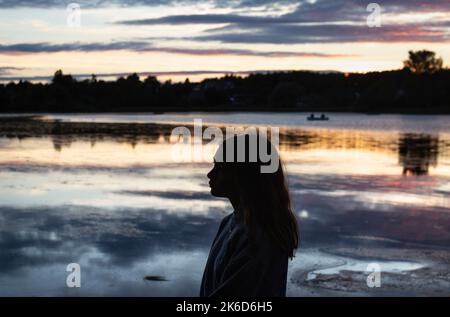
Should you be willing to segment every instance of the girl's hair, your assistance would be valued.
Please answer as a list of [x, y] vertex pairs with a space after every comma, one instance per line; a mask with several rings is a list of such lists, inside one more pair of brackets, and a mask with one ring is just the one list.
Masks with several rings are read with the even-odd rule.
[[[270, 141], [264, 138], [258, 133], [256, 133], [257, 147], [258, 153], [256, 162], [249, 159], [249, 153], [252, 148], [249, 144], [252, 138], [247, 134], [233, 136], [234, 158], [233, 162], [225, 162], [225, 166], [233, 174], [235, 182], [236, 190], [239, 200], [239, 206], [243, 213], [245, 224], [251, 229], [257, 226], [261, 227], [271, 240], [288, 253], [289, 257], [293, 258], [296, 250], [299, 244], [299, 232], [296, 218], [292, 208], [290, 196], [283, 166], [276, 148], [272, 145]], [[260, 147], [267, 145], [267, 151], [264, 153], [270, 154], [271, 160], [275, 159], [277, 165], [273, 173], [262, 173], [261, 166], [270, 164], [270, 162], [265, 163], [261, 160], [260, 153]], [[237, 160], [237, 146], [239, 138], [245, 138], [245, 160], [242, 162]], [[224, 141], [222, 145], [223, 152], [225, 156], [227, 144], [230, 148], [230, 138]]]

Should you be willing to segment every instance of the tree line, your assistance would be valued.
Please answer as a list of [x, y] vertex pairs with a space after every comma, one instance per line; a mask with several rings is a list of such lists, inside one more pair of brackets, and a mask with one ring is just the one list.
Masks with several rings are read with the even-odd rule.
[[436, 57], [434, 52], [424, 51], [410, 52], [403, 69], [389, 71], [362, 73], [351, 73], [298, 71], [251, 74], [245, 77], [232, 75], [208, 79], [198, 83], [185, 82], [175, 83], [169, 81], [161, 82], [154, 76], [140, 78], [136, 73], [110, 81], [98, 80], [95, 74], [89, 79], [79, 81], [60, 70], [56, 71], [50, 83], [33, 83], [26, 81], [12, 82], [0, 85], [0, 112], [146, 112], [191, 111], [195, 110], [206, 111], [323, 111], [385, 113], [450, 113], [450, 70], [443, 68], [442, 59]]

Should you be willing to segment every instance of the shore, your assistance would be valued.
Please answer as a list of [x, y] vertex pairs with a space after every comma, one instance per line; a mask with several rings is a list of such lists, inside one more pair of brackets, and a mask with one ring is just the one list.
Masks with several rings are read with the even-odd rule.
[[[288, 296], [449, 296], [450, 282], [450, 249], [446, 248], [404, 244], [400, 247], [384, 247], [375, 245], [367, 248], [356, 248], [350, 247], [315, 249], [300, 249], [291, 269], [288, 292]], [[381, 269], [380, 280], [380, 287], [369, 287], [367, 283], [368, 276], [372, 271], [366, 271], [369, 264], [378, 264]]]

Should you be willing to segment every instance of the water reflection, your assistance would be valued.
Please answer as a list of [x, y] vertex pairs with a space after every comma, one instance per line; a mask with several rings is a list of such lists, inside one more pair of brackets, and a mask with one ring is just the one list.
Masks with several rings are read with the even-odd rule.
[[436, 136], [416, 134], [402, 134], [399, 139], [399, 160], [403, 167], [403, 175], [428, 175], [430, 166], [435, 168], [438, 164], [439, 146], [439, 138]]
[[[174, 124], [102, 124], [29, 121], [20, 123], [6, 121], [0, 127], [0, 270], [0, 295], [91, 295], [196, 296], [206, 256], [220, 219], [231, 210], [226, 201], [211, 199], [205, 175], [210, 167], [210, 162], [175, 163], [171, 156], [171, 134]], [[353, 258], [346, 264], [360, 267], [368, 261], [357, 259], [364, 254], [372, 259], [382, 259], [391, 263], [419, 263], [429, 269], [430, 262], [442, 267], [449, 256], [450, 230], [450, 134], [384, 132], [380, 130], [310, 129], [291, 126], [280, 130], [280, 152], [285, 161], [294, 205], [300, 221], [302, 246], [299, 259], [289, 264], [293, 277], [310, 262], [312, 271], [322, 272], [319, 264], [324, 261], [324, 250], [330, 253], [345, 249], [340, 255], [339, 266], [344, 255]], [[81, 263], [84, 274], [82, 288], [74, 291], [65, 287], [66, 265], [72, 262]], [[294, 279], [290, 279], [288, 295], [299, 295], [304, 285], [298, 288]], [[435, 283], [429, 286], [431, 290], [443, 291], [443, 284]], [[144, 280], [146, 276], [161, 278]]]
[[[162, 295], [165, 288], [173, 288], [168, 292], [172, 295], [195, 295], [199, 285], [198, 278], [205, 260], [206, 252], [210, 239], [217, 227], [221, 212], [212, 210], [209, 216], [167, 214], [165, 211], [152, 209], [134, 210], [115, 210], [113, 214], [94, 208], [56, 207], [39, 207], [23, 209], [8, 207], [0, 207], [0, 214], [2, 227], [0, 245], [2, 251], [0, 255], [0, 294], [5, 295], [12, 289], [6, 289], [3, 282], [14, 279], [21, 282], [14, 287], [19, 292], [18, 285], [27, 285], [27, 280], [38, 272], [46, 274], [40, 276], [41, 282], [35, 285], [29, 290], [31, 295], [42, 295], [42, 287], [49, 287], [53, 295], [65, 288], [65, 267], [68, 263], [77, 262], [82, 266], [84, 276], [82, 293], [89, 294], [92, 288], [117, 294], [128, 295], [135, 294], [137, 288], [144, 292], [140, 295], [158, 295], [158, 290]], [[119, 280], [126, 276], [130, 282], [142, 280], [146, 275], [160, 275], [165, 277], [169, 285], [151, 285], [139, 283], [125, 283], [106, 281], [104, 274]], [[183, 275], [185, 262], [196, 263], [189, 270], [190, 275]], [[54, 271], [45, 271], [48, 266], [61, 268]], [[54, 274], [62, 278], [55, 284]], [[183, 258], [187, 253], [190, 257], [197, 254], [196, 258]], [[115, 289], [108, 290], [113, 285]], [[159, 263], [159, 259], [166, 259]]]
[[[56, 161], [65, 164], [73, 163], [77, 161], [81, 164], [85, 162], [80, 158], [92, 156], [92, 162], [105, 162], [97, 155], [114, 151], [117, 162], [127, 161], [130, 165], [130, 153], [147, 155], [136, 159], [141, 163], [148, 162], [167, 164], [173, 163], [169, 147], [177, 140], [171, 139], [171, 134], [176, 124], [154, 124], [102, 123], [92, 124], [84, 122], [67, 122], [30, 120], [19, 124], [3, 123], [0, 127], [0, 138], [6, 140], [0, 148], [8, 146], [15, 148], [16, 159], [23, 160], [29, 155], [36, 161], [38, 147], [47, 153], [43, 157], [50, 156], [47, 150], [42, 143], [46, 140], [51, 140], [55, 152], [60, 153], [67, 150], [74, 159], [65, 161], [68, 155], [51, 156], [48, 161], [40, 163], [52, 163]], [[376, 156], [383, 155], [390, 158], [397, 152], [399, 163], [402, 167], [401, 174], [406, 175], [428, 175], [431, 168], [438, 168], [438, 160], [443, 160], [444, 173], [447, 171], [450, 149], [450, 134], [435, 135], [429, 134], [391, 133], [377, 131], [289, 128], [282, 128], [280, 132], [280, 149], [286, 160], [295, 160], [296, 154], [314, 151], [323, 157], [327, 154], [333, 157], [348, 153], [354, 153], [362, 157], [369, 156], [365, 163], [372, 164], [377, 160]], [[119, 145], [126, 144], [134, 151], [139, 147], [138, 151], [131, 152]], [[193, 136], [195, 127], [187, 125]], [[29, 153], [32, 147], [35, 147], [36, 153]], [[81, 148], [82, 144], [89, 145], [90, 151], [86, 147]], [[103, 148], [95, 152], [97, 144]], [[202, 139], [205, 145], [210, 140]], [[110, 149], [104, 149], [105, 145], [109, 145]], [[78, 152], [82, 156], [77, 160]], [[225, 128], [221, 127], [223, 131], [225, 136]], [[8, 157], [3, 157], [4, 163]], [[18, 144], [12, 141], [19, 140]], [[209, 126], [204, 125], [203, 130]], [[72, 144], [77, 145], [71, 149]], [[214, 153], [214, 148], [209, 150]], [[372, 168], [368, 165], [367, 170]], [[246, 126], [235, 126], [243, 128]], [[36, 139], [40, 140], [39, 144]]]

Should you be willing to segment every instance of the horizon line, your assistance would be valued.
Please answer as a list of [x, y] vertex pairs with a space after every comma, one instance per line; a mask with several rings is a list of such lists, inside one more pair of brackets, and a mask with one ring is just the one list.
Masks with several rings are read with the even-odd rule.
[[[136, 73], [139, 76], [181, 76], [186, 75], [189, 80], [189, 76], [202, 75], [240, 75], [263, 74], [277, 73], [300, 72], [306, 72], [321, 73], [325, 74], [329, 73], [344, 74], [363, 74], [375, 72], [381, 72], [401, 70], [401, 68], [397, 69], [393, 69], [362, 72], [349, 72], [334, 70], [319, 70], [297, 69], [286, 69], [264, 70], [233, 71], [211, 70], [212, 71], [205, 70], [183, 71], [160, 71], [150, 72], [152, 71], [136, 72], [104, 73], [98, 74], [94, 73], [72, 74], [63, 72], [63, 74], [71, 76], [78, 80], [83, 80], [91, 78], [94, 74], [98, 79], [102, 78], [115, 77], [117, 81], [120, 77], [125, 77]], [[0, 82], [31, 81], [36, 82], [48, 82], [53, 79], [54, 75], [44, 76], [0, 76]], [[205, 78], [202, 80], [213, 79], [215, 78]]]

